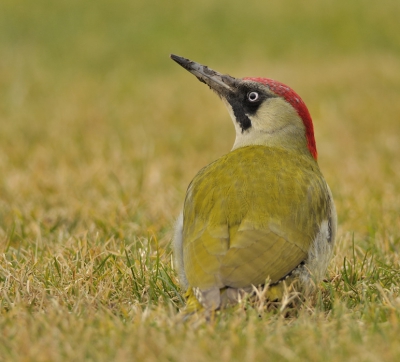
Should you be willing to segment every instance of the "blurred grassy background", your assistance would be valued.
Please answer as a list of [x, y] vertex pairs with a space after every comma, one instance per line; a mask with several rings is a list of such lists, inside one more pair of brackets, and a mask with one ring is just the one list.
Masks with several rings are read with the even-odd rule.
[[[170, 344], [170, 360], [185, 359], [173, 353], [182, 347], [165, 331], [173, 325], [174, 313], [164, 306], [181, 305], [170, 264], [169, 242], [174, 221], [181, 207], [186, 186], [200, 168], [230, 150], [235, 134], [226, 110], [214, 94], [169, 59], [170, 52], [181, 55], [237, 77], [260, 76], [274, 78], [292, 86], [302, 97], [313, 115], [320, 165], [336, 199], [339, 218], [338, 248], [329, 273], [344, 281], [342, 265], [352, 254], [352, 239], [355, 243], [354, 268], [362, 268], [355, 272], [352, 288], [337, 288], [338, 300], [354, 309], [344, 320], [357, 312], [370, 291], [379, 312], [368, 317], [387, 323], [393, 310], [399, 323], [399, 311], [400, 171], [400, 4], [399, 0], [367, 1], [233, 1], [129, 1], [3, 0], [0, 5], [0, 282], [4, 338], [0, 350], [11, 359], [56, 360], [63, 357], [112, 360], [118, 351], [120, 359], [132, 357], [132, 350], [120, 341], [124, 338], [138, 338], [154, 332], [155, 343], [135, 356], [159, 359], [163, 343]], [[83, 312], [96, 309], [90, 323], [113, 326], [115, 348], [75, 348], [81, 340], [88, 340], [97, 333], [83, 325], [75, 339], [71, 337]], [[272, 339], [271, 343], [290, 350], [286, 355], [263, 349], [252, 349], [253, 357], [264, 357], [268, 351], [277, 360], [291, 360], [302, 356], [312, 360], [305, 346], [281, 344]], [[199, 335], [192, 331], [185, 352], [208, 351], [197, 360], [221, 356], [207, 349], [222, 341], [201, 339], [203, 350], [198, 343]], [[146, 323], [139, 328], [121, 321], [141, 320], [144, 306], [156, 308], [152, 316], [163, 321], [158, 335]], [[249, 349], [232, 338], [226, 346], [223, 360], [232, 360], [232, 354], [244, 358]], [[371, 356], [395, 357], [399, 349], [386, 349], [378, 337]], [[385, 298], [374, 284], [384, 275], [391, 275], [382, 288], [393, 293]], [[243, 328], [241, 321], [233, 318], [220, 333]], [[159, 284], [159, 266], [172, 278], [166, 285]], [[70, 320], [68, 327], [51, 327], [48, 320]], [[367, 251], [372, 265], [370, 275], [361, 265]], [[301, 325], [329, 331], [329, 324], [309, 325], [307, 320]], [[99, 345], [111, 336], [100, 327]], [[351, 354], [356, 352], [341, 339], [335, 341]], [[39, 320], [30, 324], [25, 308]], [[320, 354], [334, 348], [328, 341]], [[296, 341], [296, 329], [285, 331]], [[256, 336], [264, 335], [250, 322]], [[142, 270], [142, 279], [129, 273]], [[24, 341], [31, 341], [20, 350], [16, 347]], [[62, 337], [49, 340], [56, 330]], [[47, 338], [34, 332], [43, 328]], [[316, 334], [309, 343], [320, 343]], [[45, 310], [50, 319], [38, 315]], [[357, 349], [366, 341], [361, 336]], [[173, 317], [163, 320], [162, 312]], [[182, 337], [189, 331], [179, 329]], [[370, 340], [377, 337], [371, 329]], [[365, 282], [373, 274], [370, 285]]]

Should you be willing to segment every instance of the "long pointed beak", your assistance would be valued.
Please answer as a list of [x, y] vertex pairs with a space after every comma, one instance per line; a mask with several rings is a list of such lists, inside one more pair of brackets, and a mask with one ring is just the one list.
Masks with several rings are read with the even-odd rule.
[[202, 82], [206, 84], [220, 95], [226, 97], [229, 93], [234, 92], [237, 84], [238, 80], [228, 75], [225, 75], [215, 71], [205, 66], [190, 60], [173, 54], [169, 56], [176, 62], [184, 68], [194, 75]]

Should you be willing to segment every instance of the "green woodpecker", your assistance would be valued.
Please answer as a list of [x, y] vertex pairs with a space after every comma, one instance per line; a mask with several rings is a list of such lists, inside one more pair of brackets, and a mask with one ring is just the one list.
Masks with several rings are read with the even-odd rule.
[[317, 164], [317, 153], [312, 120], [307, 107], [298, 94], [282, 83], [266, 78], [247, 78], [239, 79], [219, 73], [205, 66], [172, 54], [171, 58], [218, 94], [225, 104], [232, 119], [236, 132], [236, 138], [231, 151], [199, 171], [188, 187], [183, 212], [178, 219], [175, 232], [174, 247], [175, 259], [181, 284], [186, 291], [188, 312], [200, 309], [215, 310], [237, 301], [242, 292], [250, 292], [254, 286], [262, 285], [269, 281], [269, 299], [278, 299], [282, 294], [282, 281], [297, 283], [301, 290], [308, 293], [324, 275], [331, 257], [335, 240], [337, 217], [331, 192]]

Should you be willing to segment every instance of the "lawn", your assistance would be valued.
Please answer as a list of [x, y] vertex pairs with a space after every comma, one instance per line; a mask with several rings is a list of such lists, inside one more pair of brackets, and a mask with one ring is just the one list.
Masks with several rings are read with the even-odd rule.
[[[0, 361], [393, 361], [400, 360], [400, 70], [399, 0], [271, 1], [238, 2], [230, 0], [194, 2], [174, 0], [165, 3], [140, 0], [96, 1], [2, 0], [0, 10]], [[338, 235], [335, 255], [315, 299], [294, 309], [263, 309], [244, 304], [215, 316], [211, 323], [195, 317], [185, 321], [179, 310], [185, 305], [173, 265], [170, 246], [174, 222], [181, 209], [187, 185], [199, 169], [229, 151], [234, 141], [234, 129], [222, 102], [202, 84], [168, 58], [170, 53], [179, 54], [236, 77], [261, 76], [277, 79], [293, 87], [303, 97], [313, 117], [320, 166], [332, 190], [338, 213]]]

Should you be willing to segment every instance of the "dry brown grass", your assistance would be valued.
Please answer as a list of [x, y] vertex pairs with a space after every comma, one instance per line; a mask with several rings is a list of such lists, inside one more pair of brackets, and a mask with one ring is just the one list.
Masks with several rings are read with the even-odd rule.
[[[304, 360], [393, 361], [400, 358], [398, 339], [400, 328], [399, 257], [400, 233], [400, 61], [399, 3], [393, 0], [292, 3], [273, 1], [241, 4], [227, 1], [188, 4], [179, 0], [156, 6], [145, 1], [111, 3], [99, 0], [95, 6], [75, 1], [52, 3], [40, 0], [34, 4], [5, 0], [0, 6], [0, 347], [0, 360], [11, 361], [114, 360], [183, 361]], [[194, 319], [184, 323], [178, 309], [184, 305], [171, 264], [171, 230], [189, 182], [200, 168], [229, 150], [235, 137], [227, 112], [215, 95], [168, 59], [170, 51], [194, 59], [235, 76], [264, 75], [287, 83], [302, 95], [314, 119], [320, 165], [332, 189], [339, 214], [337, 251], [315, 302], [294, 311], [262, 311], [242, 305], [217, 316], [211, 324]]]

